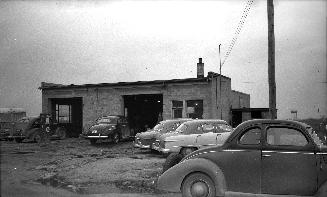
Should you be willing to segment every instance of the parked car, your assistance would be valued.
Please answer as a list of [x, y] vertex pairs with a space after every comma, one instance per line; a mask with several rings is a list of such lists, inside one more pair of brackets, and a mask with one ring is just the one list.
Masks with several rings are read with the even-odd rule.
[[196, 150], [210, 146], [221, 145], [227, 138], [230, 134], [233, 129], [227, 122], [223, 120], [213, 119], [199, 119], [197, 120], [189, 121], [182, 124], [177, 128], [175, 132], [164, 134], [159, 137], [153, 145], [153, 149], [154, 149], [164, 154], [174, 153], [178, 153], [184, 156]]
[[88, 139], [89, 139], [91, 144], [96, 144], [98, 140], [110, 140], [114, 143], [118, 143], [123, 139], [128, 139], [132, 137], [132, 132], [129, 127], [127, 120], [124, 116], [114, 115], [110, 115], [108, 116], [104, 116], [96, 120], [95, 124], [90, 127], [91, 128], [87, 130], [81, 134], [81, 137]]
[[[11, 132], [9, 138], [14, 139], [17, 143], [21, 143], [24, 139], [32, 140], [36, 142], [40, 142], [42, 139], [41, 126], [40, 121], [41, 121], [39, 116], [35, 117], [24, 117], [19, 120], [14, 124], [14, 128]], [[50, 123], [52, 124], [47, 125], [46, 132], [50, 139], [65, 139], [66, 137], [67, 132], [65, 128], [59, 126], [55, 123]]]
[[245, 193], [250, 194], [296, 195], [305, 196], [309, 195], [326, 196], [327, 188], [327, 146], [323, 144], [311, 126], [300, 122], [283, 120], [251, 120], [240, 124], [232, 133], [222, 146], [216, 146], [196, 151], [186, 156], [181, 162], [169, 169], [160, 176], [157, 183], [157, 187], [162, 190], [177, 192], [181, 191], [184, 196], [227, 196], [232, 193], [241, 194]]
[[147, 149], [151, 149], [151, 147], [152, 145], [159, 136], [165, 133], [167, 133], [172, 132], [176, 130], [178, 126], [184, 122], [192, 120], [193, 119], [187, 118], [183, 118], [185, 119], [176, 119], [161, 121], [152, 129], [148, 131], [139, 133], [136, 134], [134, 143], [134, 147], [138, 148]]

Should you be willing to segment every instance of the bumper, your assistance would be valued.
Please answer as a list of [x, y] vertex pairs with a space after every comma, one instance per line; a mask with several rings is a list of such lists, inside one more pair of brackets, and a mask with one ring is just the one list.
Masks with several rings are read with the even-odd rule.
[[110, 137], [106, 135], [82, 135], [81, 133], [80, 137], [87, 139], [106, 139]]
[[152, 145], [152, 149], [162, 153], [165, 154], [169, 153], [172, 151], [170, 149], [166, 149], [161, 147], [154, 144]]
[[134, 147], [137, 148], [145, 149], [149, 149], [152, 147], [149, 145], [142, 145], [144, 144], [134, 142]]

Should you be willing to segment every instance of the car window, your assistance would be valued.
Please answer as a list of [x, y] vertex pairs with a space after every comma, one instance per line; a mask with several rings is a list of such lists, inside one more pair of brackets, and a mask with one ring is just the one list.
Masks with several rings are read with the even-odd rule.
[[239, 143], [243, 145], [256, 145], [260, 144], [261, 133], [261, 129], [257, 127], [253, 128], [251, 128], [244, 132], [242, 136], [239, 139]]
[[216, 127], [212, 124], [211, 124], [205, 123], [207, 124], [202, 125], [203, 132], [206, 133], [211, 132], [215, 132], [216, 131]]
[[181, 124], [176, 130], [177, 132], [182, 133], [183, 133], [187, 131], [188, 125], [184, 124]]
[[268, 145], [285, 146], [304, 146], [309, 143], [308, 142], [305, 136], [298, 130], [293, 128], [283, 127], [271, 127], [267, 129], [267, 138], [266, 138]]
[[103, 118], [101, 118], [97, 120], [97, 123], [100, 124], [117, 124], [117, 118], [105, 117]]

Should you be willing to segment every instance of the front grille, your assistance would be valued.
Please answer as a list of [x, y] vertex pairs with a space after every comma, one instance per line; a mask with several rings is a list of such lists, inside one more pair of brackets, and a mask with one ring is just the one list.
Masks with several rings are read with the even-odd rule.
[[155, 142], [155, 139], [140, 139], [141, 144], [144, 145], [150, 145]]

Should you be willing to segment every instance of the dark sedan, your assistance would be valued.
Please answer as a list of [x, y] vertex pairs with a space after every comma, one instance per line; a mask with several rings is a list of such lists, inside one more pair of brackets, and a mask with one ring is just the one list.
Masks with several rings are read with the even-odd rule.
[[181, 162], [169, 169], [158, 178], [158, 189], [176, 192], [181, 191], [183, 195], [188, 197], [205, 196], [209, 197], [218, 196], [227, 196], [231, 194], [236, 194], [239, 196], [245, 194], [297, 195], [302, 196], [312, 195], [321, 196], [327, 196], [327, 147], [321, 141], [312, 127], [306, 124], [294, 121], [278, 120], [251, 120], [241, 124], [236, 128], [223, 145], [204, 149], [196, 151], [186, 156]]
[[184, 122], [192, 120], [193, 119], [187, 118], [183, 118], [185, 119], [175, 119], [162, 121], [157, 124], [154, 128], [148, 131], [139, 133], [135, 135], [134, 147], [138, 148], [147, 149], [151, 149], [151, 146], [156, 140], [159, 136], [165, 133], [168, 133], [176, 130], [180, 124], [184, 123]]
[[124, 116], [114, 115], [108, 115], [110, 116], [105, 116], [98, 119], [97, 120], [95, 124], [90, 127], [91, 128], [82, 133], [81, 137], [83, 137], [87, 139], [89, 139], [91, 144], [95, 144], [99, 140], [110, 140], [114, 143], [118, 143], [120, 140], [132, 137], [130, 128], [126, 119]]

